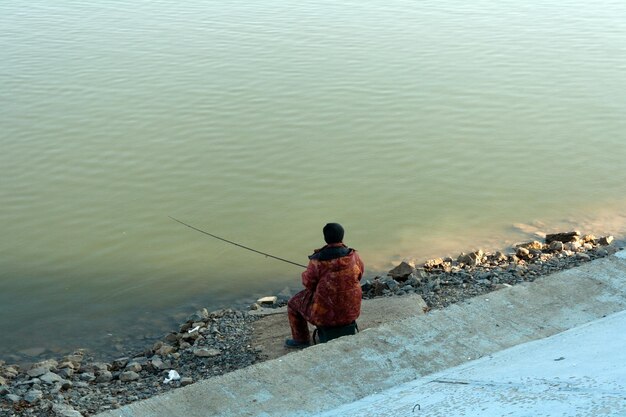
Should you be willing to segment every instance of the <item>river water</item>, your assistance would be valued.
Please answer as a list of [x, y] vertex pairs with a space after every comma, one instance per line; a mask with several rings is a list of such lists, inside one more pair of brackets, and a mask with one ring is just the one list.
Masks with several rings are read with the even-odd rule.
[[33, 0], [0, 4], [0, 358], [32, 347], [58, 354], [80, 346], [110, 354], [115, 345], [146, 343], [170, 329], [180, 317], [203, 305], [212, 308], [249, 303], [256, 297], [298, 287], [301, 268], [260, 256], [197, 233], [169, 219], [173, 216], [219, 236], [300, 263], [322, 242], [321, 227], [332, 220], [345, 225], [347, 243], [360, 251], [371, 276], [406, 257], [421, 260], [475, 249], [496, 250], [540, 232], [571, 230], [621, 236], [626, 232], [626, 2], [611, 0], [596, 4], [581, 0], [359, 1], [262, 0], [228, 1]]

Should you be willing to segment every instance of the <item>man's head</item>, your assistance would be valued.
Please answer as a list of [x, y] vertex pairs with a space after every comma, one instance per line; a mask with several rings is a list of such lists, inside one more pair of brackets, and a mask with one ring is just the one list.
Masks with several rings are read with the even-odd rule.
[[324, 226], [323, 231], [325, 241], [329, 244], [338, 243], [342, 243], [344, 235], [344, 229], [340, 224], [336, 223], [329, 223]]

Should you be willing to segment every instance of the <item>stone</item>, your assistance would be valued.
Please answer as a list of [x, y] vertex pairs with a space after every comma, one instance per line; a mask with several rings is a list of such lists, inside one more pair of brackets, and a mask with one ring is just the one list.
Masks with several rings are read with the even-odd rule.
[[175, 350], [176, 349], [172, 346], [167, 344], [162, 344], [155, 353], [160, 356], [165, 356], [174, 352]]
[[440, 266], [444, 263], [444, 260], [441, 258], [437, 258], [426, 261], [424, 264], [424, 268], [431, 269]]
[[563, 242], [556, 240], [554, 241], [552, 241], [549, 245], [549, 249], [553, 251], [561, 251], [564, 249], [564, 245]]
[[614, 238], [613, 236], [603, 236], [605, 237], [601, 237], [598, 242], [600, 245], [607, 246], [611, 244], [613, 242]]
[[165, 365], [161, 358], [157, 356], [154, 356], [150, 359], [149, 364], [154, 370], [161, 370], [165, 369]]
[[54, 412], [57, 417], [83, 417], [82, 414], [70, 406], [65, 404], [54, 403], [52, 407], [52, 411]]
[[103, 371], [101, 371], [97, 374], [95, 382], [99, 383], [105, 383], [110, 382], [113, 378], [112, 372], [107, 370]]
[[11, 365], [4, 367], [0, 375], [10, 379], [16, 377], [19, 373], [19, 366], [15, 365]]
[[582, 241], [585, 243], [595, 243], [596, 239], [597, 238], [593, 235], [589, 234], [582, 236]]
[[387, 275], [394, 279], [404, 281], [411, 274], [416, 272], [414, 263], [410, 263], [403, 261], [397, 266], [389, 271]]
[[415, 274], [410, 274], [405, 282], [405, 284], [409, 285], [413, 287], [418, 287], [421, 282], [421, 278], [420, 278]]
[[20, 396], [15, 394], [7, 394], [5, 397], [5, 399], [12, 402], [13, 403], [17, 403], [21, 401], [22, 400]]
[[38, 367], [30, 369], [26, 372], [29, 377], [34, 378], [38, 377], [45, 374], [50, 371], [50, 369], [45, 367]]
[[268, 296], [257, 299], [257, 303], [263, 306], [274, 306], [277, 302], [278, 301], [278, 297], [274, 296]]
[[127, 382], [134, 381], [140, 379], [140, 375], [135, 372], [131, 371], [125, 371], [127, 372], [122, 372], [119, 377], [119, 380], [123, 382]]
[[536, 241], [533, 241], [529, 242], [518, 245], [518, 247], [525, 248], [529, 250], [536, 250], [541, 251], [543, 248], [543, 244], [540, 242]]
[[80, 374], [79, 375], [79, 379], [86, 382], [91, 382], [95, 380], [96, 378], [96, 376], [91, 372], [84, 372]]
[[0, 387], [7, 386], [8, 384], [5, 378], [1, 376], [0, 377]]
[[130, 358], [126, 357], [122, 357], [116, 359], [112, 361], [111, 366], [111, 370], [115, 371], [116, 370], [124, 369], [130, 360]]
[[564, 248], [565, 250], [574, 252], [581, 248], [582, 246], [580, 242], [578, 241], [572, 241], [564, 244]]
[[390, 291], [396, 291], [399, 287], [399, 286], [398, 282], [393, 279], [390, 279], [385, 281], [385, 284]]
[[69, 368], [62, 368], [56, 372], [61, 377], [65, 379], [71, 378], [74, 374], [74, 369], [67, 367]]
[[193, 354], [198, 357], [213, 357], [221, 355], [221, 351], [217, 349], [209, 348], [197, 348], [193, 350]]
[[180, 379], [180, 382], [181, 386], [185, 386], [189, 385], [193, 383], [193, 378], [189, 377], [184, 377]]
[[519, 247], [516, 252], [516, 256], [520, 257], [521, 258], [525, 258], [529, 257], [530, 253], [529, 249], [528, 249], [524, 247]]
[[208, 319], [209, 318], [209, 314], [208, 309], [204, 308], [200, 310], [199, 310], [187, 317], [186, 321], [190, 323], [200, 321], [204, 321]]
[[478, 251], [467, 254], [463, 253], [461, 253], [457, 259], [457, 262], [470, 266], [478, 266], [481, 262], [484, 255], [483, 251], [482, 250], [478, 250]]
[[548, 234], [546, 235], [545, 240], [546, 244], [549, 244], [554, 241], [560, 241], [564, 243], [573, 242], [579, 240], [580, 236], [580, 231], [573, 231], [571, 232], [562, 233]]
[[49, 371], [49, 372], [46, 373], [40, 376], [39, 377], [40, 380], [46, 384], [51, 385], [57, 382], [62, 382], [63, 380], [64, 379], [55, 373]]
[[35, 389], [31, 389], [25, 394], [23, 400], [32, 405], [38, 403], [43, 397], [43, 392], [40, 390]]
[[139, 372], [142, 370], [142, 366], [139, 363], [135, 362], [131, 362], [126, 365], [125, 370], [128, 371]]
[[591, 259], [592, 258], [588, 255], [584, 253], [577, 253], [575, 257], [584, 261], [590, 261]]
[[10, 393], [10, 390], [8, 386], [4, 385], [0, 385], [0, 397], [4, 396]]

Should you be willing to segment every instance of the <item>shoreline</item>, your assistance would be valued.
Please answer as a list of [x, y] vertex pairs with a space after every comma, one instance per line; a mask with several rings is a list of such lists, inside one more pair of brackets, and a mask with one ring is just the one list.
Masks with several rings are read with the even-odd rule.
[[[63, 416], [87, 416], [159, 394], [204, 379], [230, 372], [265, 360], [257, 347], [250, 344], [256, 317], [245, 310], [224, 309], [212, 312], [202, 309], [186, 318], [177, 331], [172, 331], [160, 341], [140, 352], [108, 362], [101, 362], [82, 349], [61, 358], [47, 359], [21, 366], [0, 362], [0, 410], [12, 415]], [[388, 275], [379, 275], [362, 283], [364, 298], [387, 297], [391, 303], [394, 297], [412, 293], [422, 296], [429, 309], [440, 309], [464, 300], [505, 287], [522, 283], [610, 255], [616, 252], [623, 243], [608, 237], [597, 237], [569, 232], [545, 242], [533, 241], [517, 245], [512, 251], [487, 253], [480, 251], [463, 253], [456, 258], [435, 258], [420, 264], [405, 261], [391, 270]], [[275, 301], [271, 307], [284, 306], [288, 297], [282, 296]], [[251, 309], [261, 307], [255, 303]]]

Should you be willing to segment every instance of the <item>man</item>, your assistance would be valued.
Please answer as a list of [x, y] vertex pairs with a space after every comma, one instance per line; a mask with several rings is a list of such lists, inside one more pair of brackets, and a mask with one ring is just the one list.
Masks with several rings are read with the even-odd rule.
[[359, 283], [364, 271], [364, 265], [356, 251], [343, 245], [344, 230], [339, 223], [329, 223], [322, 229], [326, 245], [316, 251], [309, 257], [310, 261], [306, 270], [302, 275], [302, 282], [305, 289], [292, 297], [288, 303], [288, 315], [293, 339], [286, 339], [285, 346], [292, 348], [302, 348], [310, 345], [310, 334], [307, 321], [316, 326], [330, 327], [348, 325], [357, 319], [360, 314], [362, 291]]

